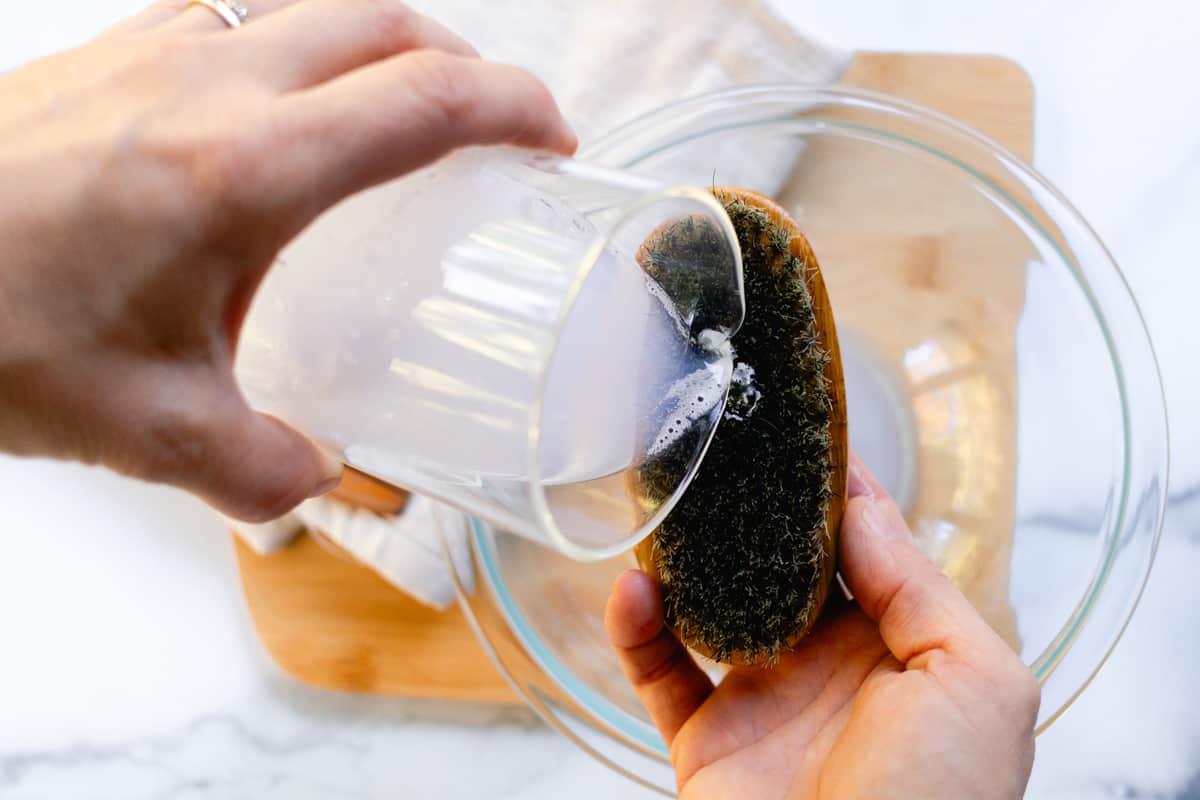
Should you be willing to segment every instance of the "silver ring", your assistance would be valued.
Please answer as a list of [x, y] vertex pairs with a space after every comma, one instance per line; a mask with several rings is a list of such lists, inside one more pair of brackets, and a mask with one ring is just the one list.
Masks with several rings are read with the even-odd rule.
[[195, 5], [203, 6], [216, 13], [230, 28], [237, 29], [248, 19], [249, 13], [246, 7], [238, 0], [189, 0], [188, 6]]

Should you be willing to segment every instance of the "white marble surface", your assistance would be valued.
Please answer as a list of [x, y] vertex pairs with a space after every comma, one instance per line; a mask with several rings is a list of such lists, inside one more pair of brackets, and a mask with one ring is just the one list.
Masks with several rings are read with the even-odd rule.
[[[642, 797], [642, 793], [587, 759], [521, 711], [323, 694], [295, 686], [269, 665], [250, 629], [234, 575], [231, 547], [219, 523], [189, 498], [80, 467], [0, 459], [0, 480], [8, 553], [0, 561], [0, 626], [7, 642], [0, 663], [0, 798], [130, 798], [473, 798]], [[1200, 564], [1200, 460], [1187, 446], [1200, 439], [1200, 382], [1195, 377], [1193, 306], [1200, 287], [1193, 240], [1200, 209], [1200, 102], [1192, 84], [1200, 69], [1200, 6], [1184, 0], [1077, 0], [990, 2], [956, 0], [799, 4], [775, 0], [788, 16], [852, 47], [997, 53], [1014, 58], [1029, 70], [1037, 84], [1037, 166], [1073, 199], [1122, 263], [1147, 316], [1161, 358], [1172, 416], [1174, 497], [1159, 562], [1139, 613], [1113, 659], [1079, 703], [1040, 740], [1031, 798], [1200, 798], [1200, 611], [1194, 587]], [[0, 70], [76, 41], [138, 4], [137, 0], [46, 0], [6, 9], [0, 29]]]

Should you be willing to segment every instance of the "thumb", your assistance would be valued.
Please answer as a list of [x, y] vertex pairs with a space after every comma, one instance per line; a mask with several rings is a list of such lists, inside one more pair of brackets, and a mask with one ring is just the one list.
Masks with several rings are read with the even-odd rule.
[[694, 661], [686, 649], [664, 625], [661, 590], [654, 578], [637, 570], [629, 570], [617, 578], [606, 607], [605, 622], [610, 642], [616, 651], [623, 670], [666, 742], [673, 743], [677, 733], [713, 691], [713, 683]]
[[959, 654], [1001, 647], [1010, 659], [1013, 654], [947, 577], [940, 572], [917, 547], [898, 507], [861, 461], [852, 453], [849, 474], [849, 500], [843, 520], [841, 546], [841, 572], [861, 609], [878, 624], [885, 644], [900, 663], [915, 667], [922, 667], [921, 657], [938, 650]]
[[191, 382], [187, 410], [165, 426], [173, 429], [156, 438], [155, 447], [166, 453], [148, 453], [151, 469], [142, 477], [169, 482], [194, 493], [226, 515], [249, 522], [262, 522], [281, 517], [305, 499], [333, 490], [341, 480], [342, 464], [318, 448], [311, 440], [278, 419], [252, 410], [242, 397], [230, 375], [230, 380], [199, 384]]
[[322, 451], [308, 438], [276, 418], [255, 412], [246, 406], [227, 426], [213, 432], [212, 462], [202, 475], [203, 483], [197, 492], [219, 510], [230, 516], [250, 522], [262, 522], [280, 517], [308, 498], [324, 494], [338, 486], [342, 478], [343, 464]]

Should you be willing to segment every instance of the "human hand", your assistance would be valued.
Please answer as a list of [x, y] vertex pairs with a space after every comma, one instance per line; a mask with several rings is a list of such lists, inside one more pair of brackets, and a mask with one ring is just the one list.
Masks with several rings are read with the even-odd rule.
[[504, 143], [570, 153], [576, 142], [544, 86], [520, 69], [482, 62], [472, 48], [444, 27], [390, 0], [249, 0], [250, 19], [241, 29], [229, 30], [211, 10], [175, 0], [159, 3], [92, 42], [0, 77], [0, 451], [100, 463], [136, 477], [175, 484], [199, 494], [227, 513], [253, 521], [272, 518], [336, 483], [342, 469], [294, 430], [248, 409], [231, 372], [239, 331], [255, 290], [280, 249], [326, 209], [347, 196], [422, 166], [463, 145]]
[[633, 570], [619, 577], [608, 603], [606, 624], [625, 671], [669, 746], [682, 799], [718, 798], [939, 800], [1021, 798], [1032, 767], [1039, 687], [1030, 670], [983, 621], [952, 584], [918, 550], [896, 505], [862, 464], [852, 456], [848, 505], [841, 531], [840, 569], [857, 603], [832, 598], [815, 630], [773, 668], [733, 668], [716, 687], [664, 626], [657, 584], [647, 575]]

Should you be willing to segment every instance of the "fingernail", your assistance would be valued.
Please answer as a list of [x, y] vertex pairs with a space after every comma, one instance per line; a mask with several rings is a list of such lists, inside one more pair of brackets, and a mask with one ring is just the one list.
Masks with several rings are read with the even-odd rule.
[[315, 498], [321, 496], [330, 492], [337, 488], [341, 481], [341, 475], [337, 477], [329, 478], [321, 481], [309, 494], [309, 498]]
[[848, 484], [848, 493], [850, 497], [860, 496], [873, 497], [873, 491], [869, 483], [866, 479], [859, 465], [855, 463], [851, 463], [849, 467]]
[[573, 154], [577, 151], [579, 143], [578, 136], [573, 127], [564, 120], [564, 136], [562, 150], [568, 154]]
[[895, 528], [887, 518], [886, 510], [869, 495], [867, 501], [863, 506], [861, 517], [864, 526], [873, 534], [882, 538], [890, 539], [895, 537], [896, 532]]
[[344, 468], [343, 463], [338, 459], [324, 450], [319, 448], [322, 464], [322, 471], [325, 476], [314, 488], [309, 495], [310, 498], [323, 495], [338, 487], [341, 482]]

